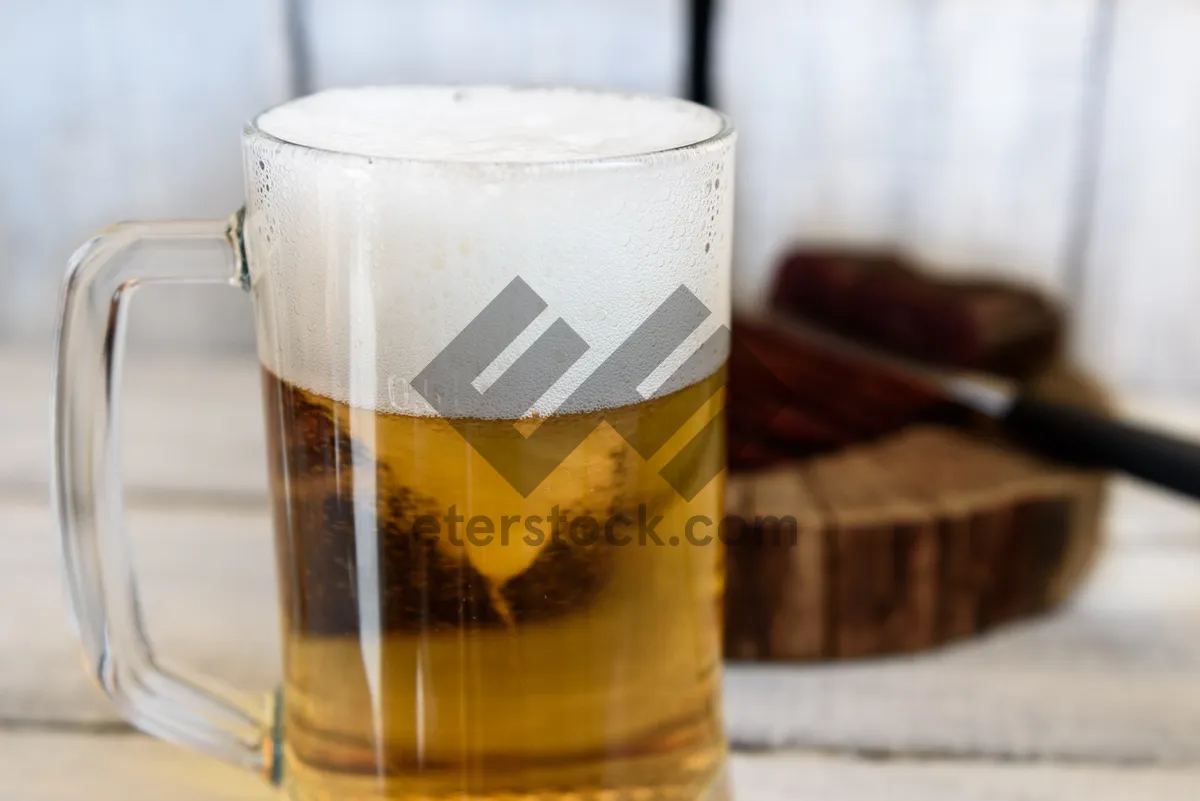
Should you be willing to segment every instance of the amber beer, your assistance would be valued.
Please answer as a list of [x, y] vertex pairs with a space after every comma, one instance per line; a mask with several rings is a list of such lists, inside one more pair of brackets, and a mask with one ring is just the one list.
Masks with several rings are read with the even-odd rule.
[[[287, 772], [299, 798], [586, 798], [602, 789], [643, 790], [645, 798], [700, 798], [713, 782], [723, 754], [719, 709], [721, 554], [719, 541], [685, 536], [684, 522], [694, 515], [717, 521], [722, 514], [722, 485], [718, 478], [688, 502], [657, 474], [663, 463], [719, 412], [718, 375], [680, 392], [695, 394], [700, 409], [656, 457], [646, 462], [596, 413], [594, 433], [527, 499], [518, 494], [444, 419], [362, 410], [306, 391], [264, 372], [285, 630], [284, 724]], [[649, 419], [669, 397], [604, 412], [608, 419]], [[480, 427], [533, 426], [535, 421], [486, 420]], [[639, 532], [639, 518], [662, 518], [653, 532]], [[547, 432], [570, 422], [552, 417], [536, 422]], [[452, 539], [445, 517], [462, 518]]]
[[[692, 457], [694, 442], [720, 442], [723, 351], [706, 347], [729, 322], [731, 138], [719, 114], [684, 101], [573, 90], [403, 88], [330, 91], [265, 113], [248, 153], [247, 260], [259, 327], [285, 641], [280, 734], [283, 786], [296, 799], [457, 799], [621, 799], [719, 801], [725, 798], [720, 703], [722, 553], [718, 538], [689, 537], [688, 520], [721, 518], [722, 478]], [[470, 399], [497, 386], [506, 401], [474, 407]], [[692, 464], [701, 482], [681, 481]]]

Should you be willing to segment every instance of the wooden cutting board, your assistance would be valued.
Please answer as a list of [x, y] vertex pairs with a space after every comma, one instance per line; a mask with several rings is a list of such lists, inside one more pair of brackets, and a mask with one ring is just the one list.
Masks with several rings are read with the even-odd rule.
[[[746, 521], [738, 541], [728, 548], [725, 650], [730, 659], [787, 660], [847, 659], [921, 650], [977, 634], [999, 624], [1039, 614], [1065, 600], [1082, 581], [1100, 548], [1099, 518], [1105, 495], [1105, 476], [1044, 460], [1005, 441], [986, 420], [970, 419], [963, 425], [916, 423], [871, 442], [730, 477], [728, 514]], [[1068, 369], [1055, 369], [1039, 380], [1042, 392], [1103, 410], [1104, 397], [1090, 382]]]

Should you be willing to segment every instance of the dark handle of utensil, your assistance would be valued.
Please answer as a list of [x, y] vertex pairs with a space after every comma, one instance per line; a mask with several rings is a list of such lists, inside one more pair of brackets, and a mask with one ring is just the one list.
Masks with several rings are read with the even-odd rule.
[[1167, 489], [1200, 499], [1200, 445], [1165, 434], [1107, 418], [1085, 410], [1029, 396], [1019, 396], [1002, 420], [1008, 430], [1028, 446], [1048, 456], [1082, 466], [1122, 471]]

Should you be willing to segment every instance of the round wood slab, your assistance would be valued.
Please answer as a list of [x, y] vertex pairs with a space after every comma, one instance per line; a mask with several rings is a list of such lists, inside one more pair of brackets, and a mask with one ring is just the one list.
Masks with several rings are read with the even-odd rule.
[[[964, 426], [914, 424], [870, 443], [856, 445], [833, 454], [786, 462], [757, 472], [730, 476], [727, 513], [746, 522], [739, 541], [728, 546], [725, 651], [730, 659], [789, 660], [847, 659], [924, 649], [982, 632], [995, 625], [1041, 613], [1066, 599], [1085, 576], [1100, 546], [1099, 518], [1105, 494], [1105, 476], [1043, 460], [1002, 440], [986, 422], [975, 420]], [[1063, 372], [1041, 381], [1048, 394], [1103, 408], [1102, 396], [1090, 384]]]

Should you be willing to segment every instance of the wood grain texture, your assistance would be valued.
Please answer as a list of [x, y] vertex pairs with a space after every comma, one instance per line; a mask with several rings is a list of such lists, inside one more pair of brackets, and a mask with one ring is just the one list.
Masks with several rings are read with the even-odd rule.
[[[990, 756], [1089, 759], [1123, 762], [1200, 760], [1200, 588], [1200, 512], [1197, 507], [1128, 483], [1117, 484], [1111, 517], [1112, 545], [1083, 594], [1054, 617], [926, 656], [825, 668], [730, 668], [726, 678], [726, 716], [734, 742], [751, 748], [802, 746], [907, 754], [925, 752]], [[248, 690], [266, 690], [277, 676], [277, 616], [255, 363], [143, 358], [130, 363], [128, 417], [141, 423], [126, 430], [131, 495], [130, 526], [150, 614], [148, 624], [165, 658]], [[57, 543], [40, 478], [45, 476], [47, 367], [38, 355], [0, 350], [0, 439], [7, 445], [0, 465], [16, 454], [24, 469], [0, 469], [0, 524], [7, 555], [0, 563], [0, 608], [21, 612], [0, 615], [0, 724], [111, 724], [118, 719], [82, 670], [65, 608]], [[1186, 431], [1200, 431], [1200, 418], [1191, 404], [1166, 401], [1132, 403], [1138, 417]]]
[[735, 757], [731, 768], [738, 799], [775, 799], [793, 801], [800, 799], [837, 799], [841, 801], [927, 801], [931, 799], [954, 799], [958, 801], [1017, 799], [1026, 801], [1140, 801], [1151, 798], [1172, 801], [1193, 798], [1200, 772], [1196, 767], [1131, 769], [1115, 767], [892, 760], [878, 761], [787, 753]]
[[677, 95], [683, 91], [687, 67], [687, 0], [611, 0], [601, 3], [580, 3], [569, 0], [512, 0], [500, 4], [486, 0], [412, 0], [400, 4], [388, 0], [308, 0], [307, 28], [313, 88], [370, 83], [473, 83], [572, 84]]
[[[167, 665], [207, 677], [240, 692], [256, 694], [272, 691], [279, 678], [279, 625], [271, 528], [265, 505], [260, 514], [214, 509], [130, 511], [127, 519], [147, 628], [157, 654]], [[29, 725], [117, 723], [120, 719], [87, 674], [71, 626], [61, 574], [60, 559], [48, 509], [34, 505], [0, 504], [0, 527], [8, 544], [0, 573], [0, 608], [22, 612], [0, 614], [0, 725], [16, 722]]]
[[[1063, 758], [1127, 763], [1200, 761], [1200, 637], [1200, 590], [1193, 579], [1200, 569], [1200, 547], [1119, 548], [1109, 554], [1085, 593], [1058, 615], [1039, 622], [1010, 628], [981, 640], [921, 657], [808, 668], [730, 666], [726, 676], [726, 720], [733, 743], [743, 747], [865, 750], [895, 755], [930, 753], [1011, 758]], [[130, 525], [151, 634], [165, 659], [243, 690], [266, 691], [277, 676], [277, 617], [267, 512], [177, 508], [130, 511]], [[0, 510], [8, 557], [0, 563], [0, 608], [24, 610], [0, 617], [0, 724], [109, 724], [120, 720], [81, 669], [62, 597], [59, 559], [47, 509], [6, 504]]]
[[860, 750], [883, 754], [916, 753], [1015, 759], [1095, 760], [1122, 764], [1193, 763], [1200, 757], [1200, 695], [1194, 677], [1200, 665], [1196, 634], [1200, 629], [1200, 593], [1191, 577], [1200, 567], [1200, 553], [1193, 549], [1152, 553], [1135, 549], [1110, 551], [1082, 595], [1055, 616], [1003, 629], [978, 640], [921, 656], [833, 666], [738, 666], [726, 672], [726, 723], [739, 744], [761, 748], [810, 747]]
[[278, 801], [282, 798], [259, 778], [206, 758], [139, 735], [102, 736], [77, 734], [56, 734], [0, 730], [0, 798], [24, 801], [69, 801], [83, 797], [97, 801]]
[[[258, 363], [254, 356], [221, 357], [135, 353], [128, 358], [125, 372], [123, 449], [127, 492], [158, 505], [183, 498], [211, 497], [221, 502], [254, 503], [266, 496], [267, 478]], [[51, 370], [49, 350], [0, 347], [0, 440], [5, 445], [0, 461], [0, 494], [43, 500], [48, 490], [50, 444], [47, 420]], [[1200, 529], [1200, 507], [1126, 482], [1116, 482], [1112, 507], [1112, 534], [1123, 542], [1167, 543], [1187, 541]], [[1122, 412], [1144, 423], [1200, 438], [1200, 412], [1186, 396], [1168, 395], [1118, 397]]]
[[[1192, 799], [1200, 777], [1199, 767], [1145, 767], [1141, 769], [1096, 765], [985, 764], [968, 761], [872, 760], [788, 752], [772, 754], [734, 754], [731, 760], [734, 798], [755, 801], [795, 801], [799, 799], [837, 799], [841, 801], [924, 801], [930, 799], [985, 801], [1020, 798], [1025, 801], [1186, 801]], [[89, 798], [98, 801], [268, 801], [281, 798], [259, 778], [138, 735], [100, 737], [74, 734], [25, 734], [0, 732], [0, 797], [25, 801], [63, 801], [77, 798], [81, 784], [86, 783]]]
[[[6, 3], [0, 11], [0, 94], [5, 100], [0, 122], [0, 275], [6, 289], [0, 305], [0, 338], [31, 342], [50, 342], [59, 284], [71, 252], [99, 227], [130, 218], [227, 217], [241, 204], [242, 186], [239, 138], [243, 122], [259, 109], [281, 101], [286, 95], [287, 59], [282, 20], [283, 0], [226, 0], [161, 3], [156, 0], [105, 0], [89, 3], [53, 0], [35, 3]], [[132, 317], [134, 338], [147, 347], [194, 346], [246, 347], [253, 327], [243, 299], [222, 287], [153, 289], [137, 304]]]
[[[727, 502], [727, 510], [751, 530], [730, 549], [726, 595], [726, 655], [733, 659], [773, 660], [852, 659], [926, 649], [1047, 611], [1070, 596], [1092, 565], [1101, 546], [1100, 515], [1106, 494], [1107, 477], [1050, 463], [989, 437], [985, 431], [918, 424], [827, 455], [795, 459], [769, 470], [739, 474]], [[1064, 379], [1076, 394], [1102, 405], [1083, 384]]]
[[826, 522], [825, 536], [832, 553], [826, 561], [832, 607], [826, 653], [843, 658], [858, 658], [886, 651], [910, 651], [930, 646], [934, 643], [937, 527], [930, 509], [896, 491], [883, 470], [860, 454], [846, 453], [806, 465], [801, 473]]
[[1120, 3], [1109, 109], [1099, 170], [1093, 238], [1078, 307], [1077, 353], [1127, 391], [1172, 392], [1195, 397], [1200, 391], [1200, 375], [1192, 368], [1200, 359], [1200, 323], [1194, 308], [1200, 295], [1200, 228], [1197, 224], [1200, 197], [1200, 53], [1194, 45], [1200, 35], [1200, 6], [1188, 0], [1140, 0]]
[[[801, 468], [788, 465], [751, 476], [732, 476], [729, 480], [727, 508], [730, 514], [753, 508], [764, 521], [756, 529], [750, 522], [734, 536], [738, 546], [727, 549], [725, 654], [734, 659], [752, 659], [770, 652], [773, 646], [799, 658], [816, 658], [827, 651], [829, 613], [826, 582], [827, 546], [823, 522], [805, 482]], [[741, 542], [740, 537], [761, 536], [761, 542]], [[794, 530], [783, 521], [789, 517], [796, 521]]]
[[[133, 499], [150, 495], [160, 504], [184, 496], [203, 496], [234, 504], [265, 500], [267, 481], [259, 364], [254, 356], [215, 358], [198, 355], [182, 357], [133, 353], [127, 358], [121, 400], [121, 441], [126, 489]], [[51, 393], [51, 353], [47, 350], [0, 349], [0, 442], [5, 443], [0, 458], [0, 493], [44, 500], [48, 492], [50, 445], [48, 406]]]
[[736, 303], [744, 309], [759, 305], [781, 248], [795, 240], [901, 245], [936, 264], [973, 265], [1059, 287], [1062, 255], [1070, 228], [1073, 186], [1077, 176], [1078, 116], [1084, 97], [1084, 65], [1093, 0], [1070, 0], [1049, 5], [1033, 0], [918, 4], [864, 0], [817, 0], [800, 4], [779, 0], [731, 0], [723, 5], [715, 77], [718, 103], [731, 113], [740, 130]]
[[[1190, 801], [1200, 780], [1200, 768], [1127, 768], [1112, 766], [990, 763], [900, 760], [878, 761], [841, 756], [825, 756], [799, 752], [732, 756], [731, 760], [734, 798], [749, 801], [796, 801], [800, 799], [835, 799], [839, 801], [925, 801], [932, 798], [951, 798], [957, 801], [991, 801], [1012, 798], [1034, 801]], [[81, 785], [93, 801], [277, 801], [282, 797], [257, 778], [205, 758], [137, 735], [100, 737], [71, 734], [0, 732], [0, 797], [30, 801], [65, 801], [78, 798]]]

